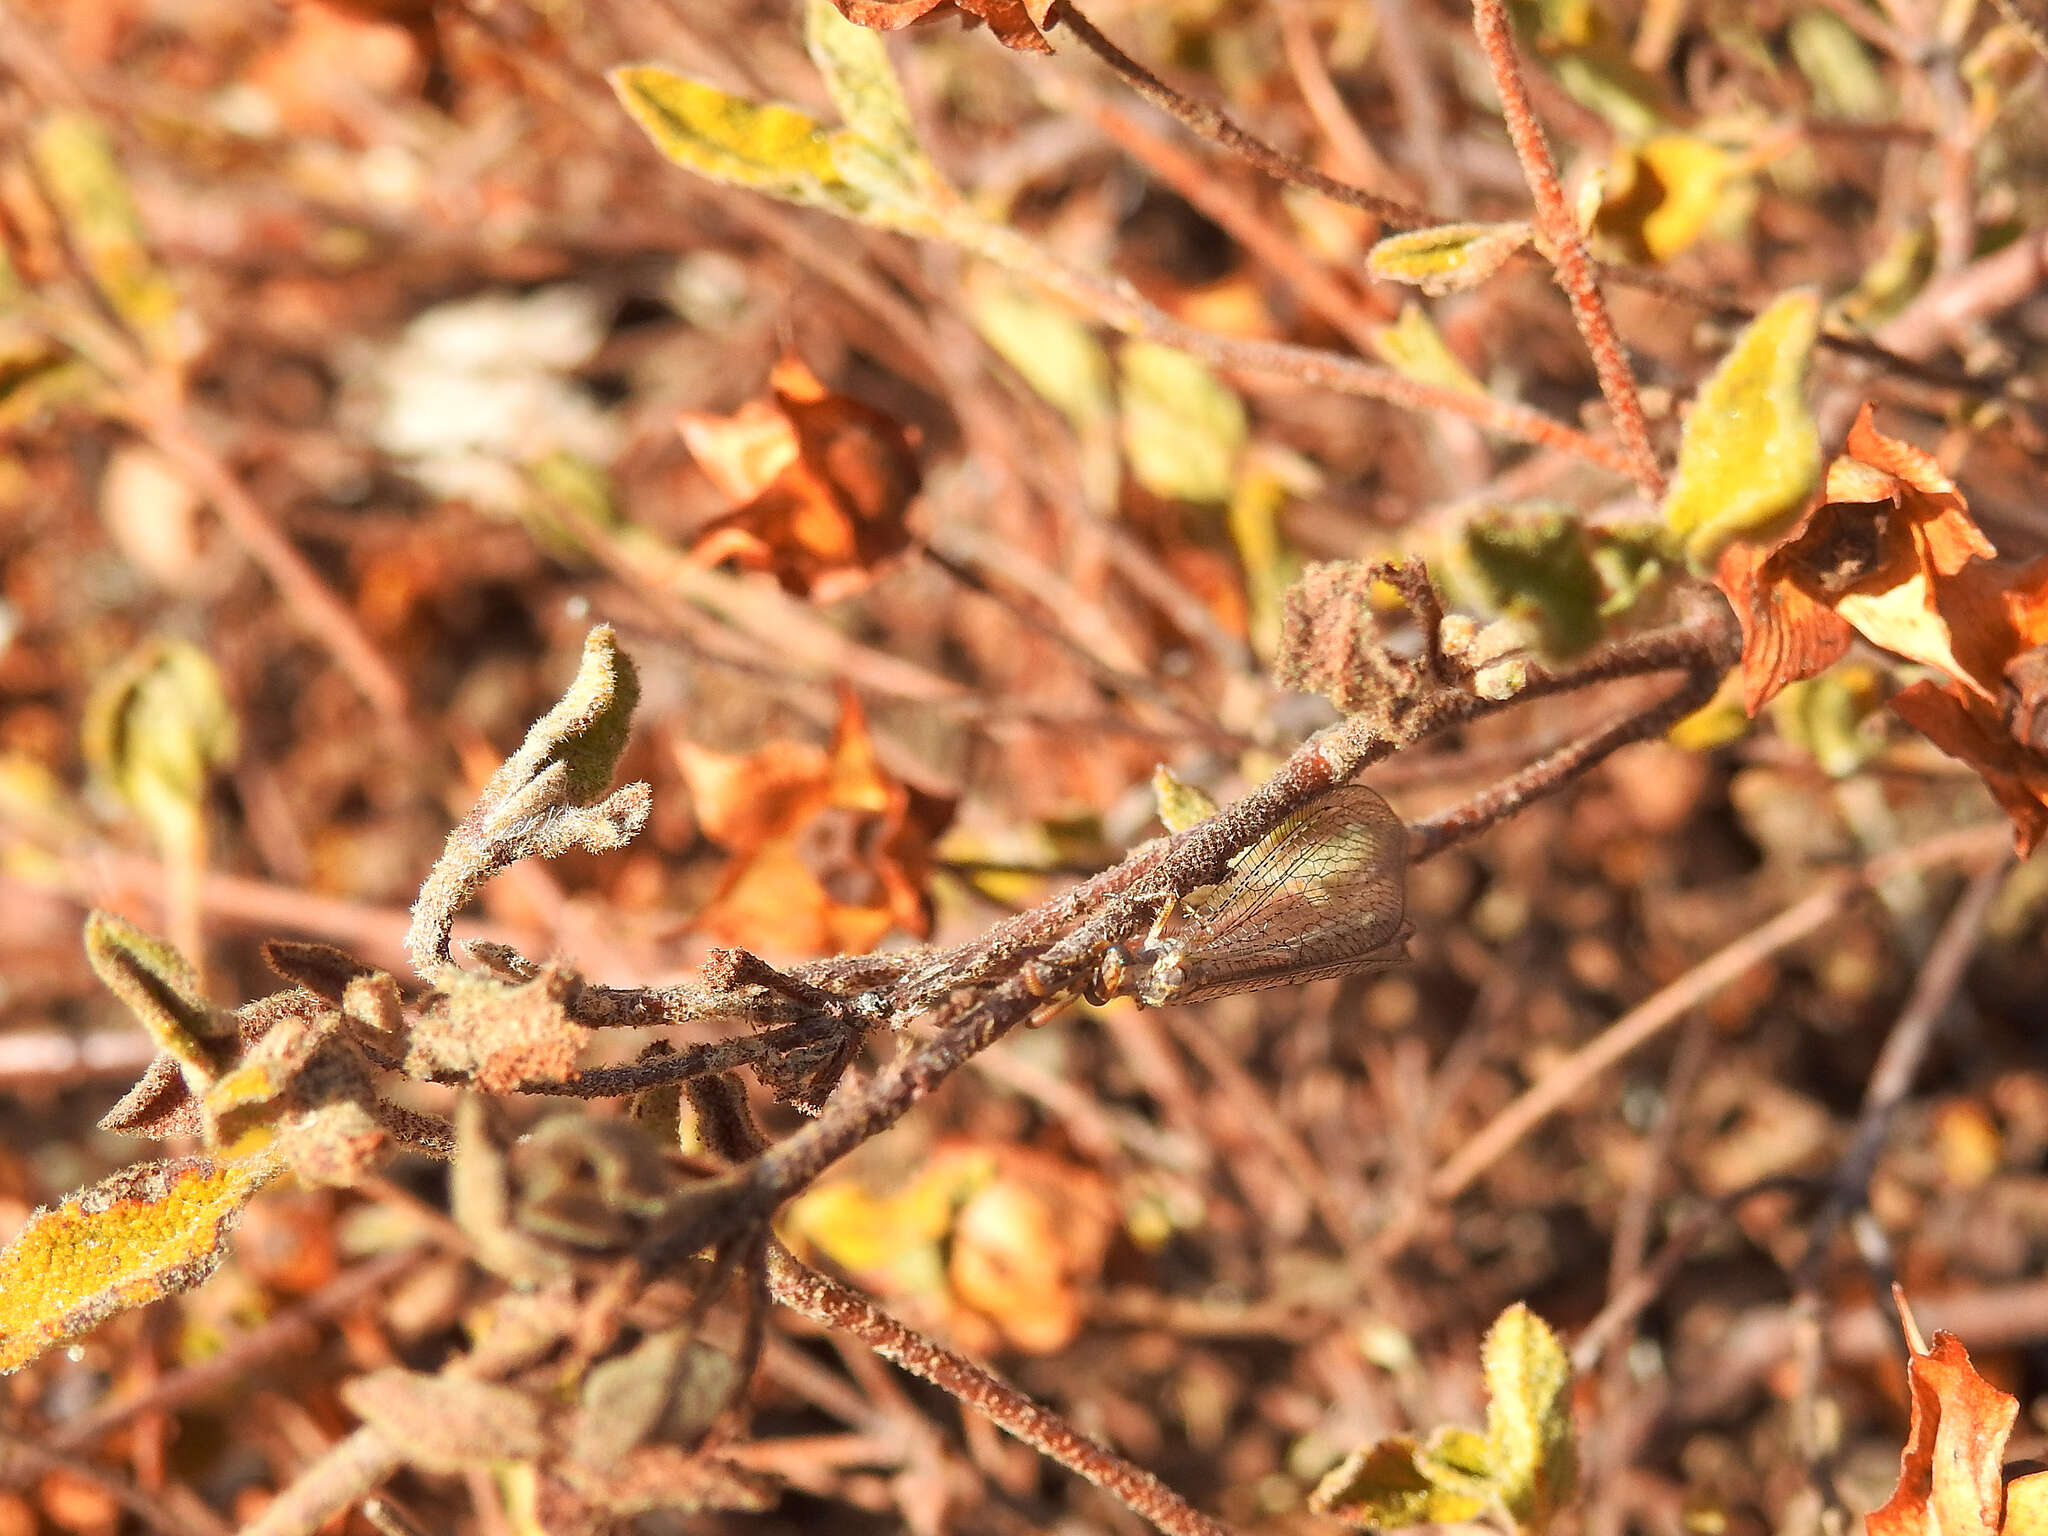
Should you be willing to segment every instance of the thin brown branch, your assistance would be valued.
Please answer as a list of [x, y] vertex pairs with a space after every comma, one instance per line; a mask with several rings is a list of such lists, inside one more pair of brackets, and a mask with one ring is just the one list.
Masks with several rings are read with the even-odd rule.
[[1369, 212], [1394, 229], [1412, 229], [1438, 222], [1427, 210], [1331, 178], [1247, 132], [1215, 106], [1190, 99], [1173, 90], [1107, 38], [1072, 4], [1059, 0], [1052, 9], [1047, 26], [1062, 26], [1147, 101], [1201, 137], [1232, 152], [1279, 181], [1306, 187], [1343, 204]]
[[[1327, 175], [1250, 134], [1218, 108], [1177, 93], [1116, 46], [1070, 4], [1061, 3], [1055, 15], [1077, 39], [1146, 100], [1204, 140], [1239, 155], [1270, 176], [1374, 215], [1393, 230], [1416, 229], [1449, 222], [1449, 216], [1425, 207], [1399, 202]], [[1888, 339], [1823, 333], [1818, 339], [1822, 348], [1875, 361], [1889, 370], [1945, 388], [2002, 391], [2013, 381], [1998, 372], [1975, 377], [1932, 365], [1913, 355], [1914, 347], [1894, 347]], [[1739, 325], [1755, 318], [1756, 310], [1729, 297], [1705, 292], [1659, 270], [1595, 261], [1590, 269], [1600, 280], [1649, 293]], [[1395, 89], [1418, 106], [1427, 99], [1428, 80], [1417, 70], [1413, 91], [1402, 93], [1403, 71], [1395, 69]], [[1434, 146], [1435, 136], [1427, 132], [1418, 136], [1423, 144]], [[1390, 45], [1401, 29], [1396, 25], [1389, 27]]]
[[284, 1487], [256, 1519], [245, 1526], [241, 1536], [312, 1536], [330, 1516], [356, 1502], [394, 1473], [404, 1461], [400, 1450], [382, 1430], [365, 1424], [338, 1442]]
[[1168, 1536], [1231, 1536], [1230, 1528], [1194, 1509], [1163, 1483], [1073, 1427], [1065, 1418], [1036, 1402], [982, 1366], [927, 1339], [880, 1310], [860, 1294], [801, 1263], [778, 1242], [770, 1242], [767, 1253], [768, 1285], [774, 1299], [807, 1317], [851, 1335], [879, 1355], [940, 1388], [1042, 1454], [1093, 1483]]
[[1633, 374], [1599, 289], [1596, 272], [1529, 97], [1516, 54], [1505, 0], [1474, 0], [1475, 28], [1501, 100], [1507, 127], [1533, 198], [1538, 222], [1561, 287], [1565, 291], [1623, 443], [1633, 478], [1653, 502], [1661, 498], [1666, 481], [1652, 445]]

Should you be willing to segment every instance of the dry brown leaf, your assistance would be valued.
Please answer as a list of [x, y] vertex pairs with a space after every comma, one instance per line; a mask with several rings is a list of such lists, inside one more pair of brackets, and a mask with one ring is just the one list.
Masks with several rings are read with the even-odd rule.
[[1912, 1415], [1898, 1483], [1890, 1501], [1866, 1517], [1867, 1536], [2044, 1536], [2048, 1520], [2048, 1473], [2031, 1473], [2005, 1485], [2001, 1458], [2019, 1407], [2016, 1399], [1992, 1386], [1976, 1372], [1965, 1349], [1953, 1335], [1937, 1331], [1929, 1351], [1912, 1355], [1907, 1370]]
[[749, 755], [720, 754], [687, 742], [677, 744], [678, 759], [706, 835], [735, 854], [717, 892], [698, 917], [698, 927], [726, 943], [781, 954], [868, 950], [894, 927], [923, 938], [931, 929], [927, 893], [931, 842], [951, 817], [951, 802], [917, 791], [886, 774], [877, 759], [857, 699], [847, 691], [830, 752], [803, 743], [775, 742]]
[[912, 543], [905, 516], [922, 482], [910, 435], [887, 415], [849, 397], [829, 393], [798, 359], [779, 362], [771, 378], [772, 401], [750, 403], [728, 418], [686, 413], [678, 421], [687, 446], [720, 490], [743, 505], [698, 529], [690, 558], [708, 567], [731, 559], [744, 568], [772, 572], [786, 590], [825, 603], [867, 587], [879, 566]]
[[1721, 553], [1716, 578], [1742, 623], [1745, 704], [1752, 715], [1787, 684], [1815, 675], [1846, 652], [1853, 631], [1894, 654], [1938, 668], [1988, 700], [2009, 626], [1996, 599], [1987, 602], [1982, 577], [1962, 575], [1972, 561], [1989, 560], [1996, 551], [1972, 522], [1959, 492], [1927, 453], [1876, 431], [1867, 404], [1848, 435], [1845, 451], [1831, 464], [1817, 501], [1783, 538], [1767, 546], [1738, 540]]
[[987, 23], [998, 40], [1014, 50], [1047, 53], [1054, 51], [1044, 37], [1051, 8], [1050, 0], [833, 0], [840, 12], [854, 23], [884, 32], [931, 21], [956, 13], [970, 26], [978, 21]]

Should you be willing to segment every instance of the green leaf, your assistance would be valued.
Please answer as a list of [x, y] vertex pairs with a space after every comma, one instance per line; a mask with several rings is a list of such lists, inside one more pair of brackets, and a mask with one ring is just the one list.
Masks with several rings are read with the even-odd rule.
[[1313, 472], [1301, 474], [1306, 465], [1288, 465], [1278, 453], [1260, 452], [1253, 454], [1232, 493], [1227, 511], [1227, 524], [1244, 572], [1248, 610], [1248, 630], [1253, 649], [1261, 658], [1270, 658], [1279, 646], [1285, 593], [1300, 574], [1300, 563], [1287, 546], [1281, 534], [1280, 517], [1288, 502], [1290, 490], [1304, 482], [1313, 484]]
[[1419, 305], [1408, 303], [1394, 323], [1380, 329], [1373, 338], [1374, 350], [1379, 358], [1398, 373], [1417, 382], [1455, 389], [1484, 398], [1488, 392], [1444, 341], [1428, 315]]
[[1219, 504], [1228, 500], [1234, 485], [1237, 460], [1248, 434], [1247, 416], [1241, 400], [1202, 363], [1183, 351], [1148, 342], [1127, 342], [1120, 351], [1122, 430], [1125, 451], [1135, 478], [1156, 496]]
[[1487, 1461], [1497, 1495], [1521, 1533], [1540, 1533], [1569, 1499], [1576, 1484], [1576, 1443], [1570, 1409], [1571, 1369], [1568, 1357], [1553, 1331], [1524, 1304], [1518, 1302], [1499, 1315], [1482, 1345], [1482, 1367], [1488, 1391]]
[[1805, 507], [1821, 477], [1819, 434], [1802, 393], [1807, 365], [1818, 335], [1819, 301], [1811, 291], [1798, 290], [1780, 297], [1748, 326], [1702, 388], [1685, 422], [1676, 474], [1664, 507], [1664, 524], [1696, 571], [1706, 571], [1726, 545], [1739, 537], [1762, 542], [1791, 523]]
[[1474, 1520], [1487, 1508], [1485, 1499], [1438, 1486], [1417, 1463], [1419, 1446], [1411, 1436], [1388, 1437], [1351, 1455], [1323, 1479], [1309, 1497], [1311, 1508], [1364, 1531], [1394, 1529], [1423, 1524], [1450, 1524]]
[[1564, 658], [1585, 650], [1601, 638], [1602, 583], [1591, 558], [1579, 520], [1567, 509], [1501, 510], [1474, 518], [1464, 530], [1464, 553], [1492, 608], [1534, 624], [1547, 653]]
[[1525, 221], [1493, 223], [1456, 223], [1403, 232], [1378, 241], [1367, 255], [1367, 266], [1374, 276], [1413, 285], [1432, 297], [1468, 290], [1482, 283], [1533, 238], [1533, 227]]
[[52, 1346], [90, 1330], [114, 1314], [190, 1288], [208, 1276], [220, 1261], [222, 1244], [252, 1195], [280, 1171], [274, 1160], [217, 1162], [202, 1156], [139, 1164], [74, 1194], [53, 1208], [38, 1209], [0, 1255], [0, 1371], [16, 1370]]
[[753, 188], [789, 200], [858, 216], [866, 201], [843, 177], [834, 160], [827, 126], [792, 106], [748, 101], [655, 64], [616, 67], [606, 76], [625, 108], [667, 159], [722, 183]]
[[1152, 782], [1160, 819], [1169, 832], [1180, 832], [1215, 814], [1217, 806], [1213, 798], [1197, 786], [1181, 781], [1164, 763], [1155, 767]]

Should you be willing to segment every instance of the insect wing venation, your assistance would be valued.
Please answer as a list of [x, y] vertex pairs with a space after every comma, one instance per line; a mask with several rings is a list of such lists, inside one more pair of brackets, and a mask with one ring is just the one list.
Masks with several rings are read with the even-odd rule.
[[1349, 973], [1399, 959], [1389, 948], [1403, 928], [1405, 828], [1383, 798], [1365, 786], [1343, 786], [1289, 818], [1250, 851], [1197, 913], [1183, 943], [1183, 984], [1174, 991], [1178, 1002]]

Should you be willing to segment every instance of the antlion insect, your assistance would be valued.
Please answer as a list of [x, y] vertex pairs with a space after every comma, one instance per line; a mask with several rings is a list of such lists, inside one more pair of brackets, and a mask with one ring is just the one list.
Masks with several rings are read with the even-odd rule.
[[1407, 836], [1402, 822], [1379, 793], [1360, 784], [1334, 788], [1292, 815], [1241, 856], [1221, 883], [1188, 904], [1169, 902], [1135, 953], [1119, 945], [1108, 950], [1086, 994], [1094, 1003], [1129, 995], [1146, 1007], [1191, 1002], [1246, 991], [1377, 970], [1404, 960], [1412, 925], [1404, 919]]

